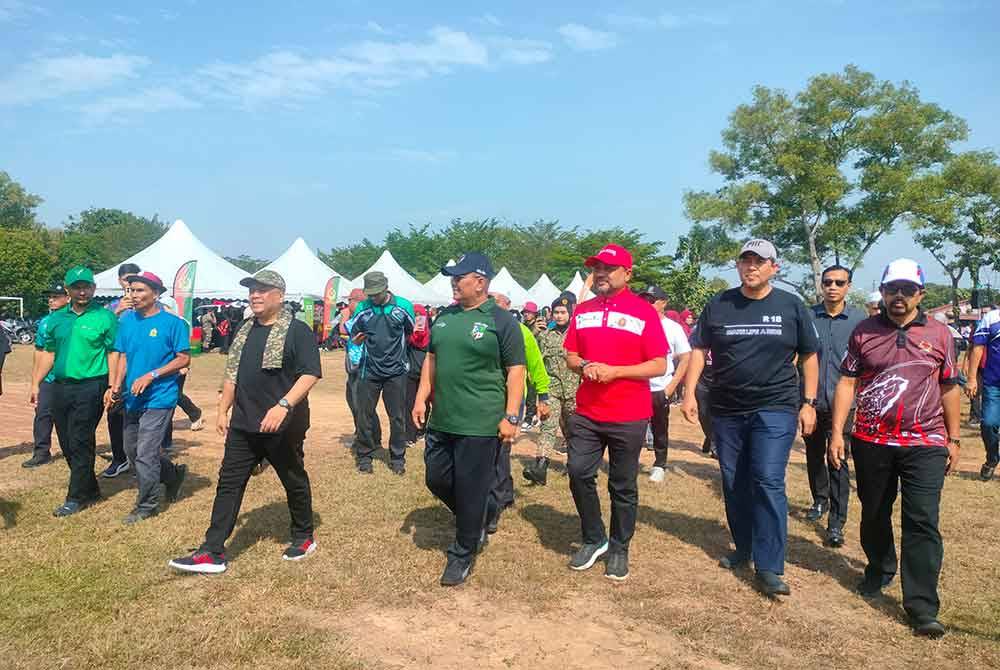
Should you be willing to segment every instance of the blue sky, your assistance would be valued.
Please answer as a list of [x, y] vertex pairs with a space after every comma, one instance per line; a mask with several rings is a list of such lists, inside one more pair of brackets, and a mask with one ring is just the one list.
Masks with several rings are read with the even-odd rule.
[[[968, 146], [1000, 150], [1000, 88], [997, 75], [1000, 2], [955, 0], [874, 3], [851, 0], [756, 1], [741, 3], [634, 2], [630, 3], [329, 2], [235, 3], [227, 2], [61, 3], [0, 0], [0, 167], [45, 200], [40, 216], [51, 226], [90, 206], [117, 207], [166, 219], [183, 218], [203, 240], [222, 254], [276, 257], [297, 235], [324, 249], [411, 223], [494, 216], [525, 222], [544, 217], [587, 228], [609, 225], [636, 226], [671, 249], [687, 227], [680, 204], [683, 190], [717, 187], [706, 163], [730, 112], [759, 84], [798, 91], [810, 76], [854, 63], [886, 80], [911, 80], [928, 99], [967, 119], [972, 130]], [[855, 284], [868, 287], [888, 258], [904, 253], [921, 259], [933, 280], [943, 277], [902, 229], [871, 252]]]

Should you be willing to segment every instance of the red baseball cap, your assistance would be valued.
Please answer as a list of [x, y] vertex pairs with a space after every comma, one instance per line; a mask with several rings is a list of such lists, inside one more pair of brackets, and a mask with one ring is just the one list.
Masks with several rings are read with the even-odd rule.
[[586, 267], [591, 267], [599, 262], [612, 266], [621, 266], [631, 270], [633, 264], [633, 260], [630, 252], [623, 247], [615, 244], [608, 244], [601, 249], [598, 253], [586, 259], [585, 264]]
[[536, 303], [531, 301], [527, 301], [524, 305], [522, 312], [529, 312], [536, 313], [539, 311]]
[[138, 282], [143, 283], [159, 293], [163, 293], [165, 290], [162, 280], [155, 274], [147, 271], [140, 274], [129, 275], [125, 280], [129, 282]]

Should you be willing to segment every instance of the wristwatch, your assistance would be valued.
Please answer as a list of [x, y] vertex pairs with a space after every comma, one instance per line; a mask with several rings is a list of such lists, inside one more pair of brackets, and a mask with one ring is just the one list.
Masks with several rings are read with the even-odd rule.
[[519, 415], [508, 414], [503, 418], [509, 423], [514, 426], [519, 425], [520, 419]]
[[803, 400], [803, 404], [808, 405], [814, 408], [817, 406], [818, 402], [816, 398], [804, 398]]
[[150, 372], [151, 377], [155, 380], [159, 377], [159, 371], [155, 369]]
[[953, 444], [960, 447], [960, 440], [958, 439], [949, 438], [948, 440], [948, 444]]
[[277, 402], [278, 406], [290, 411], [292, 407], [291, 405], [286, 398], [282, 398]]

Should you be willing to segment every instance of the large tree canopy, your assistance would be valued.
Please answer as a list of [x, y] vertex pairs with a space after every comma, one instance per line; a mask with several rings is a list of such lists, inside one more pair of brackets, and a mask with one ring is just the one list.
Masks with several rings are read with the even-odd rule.
[[22, 185], [12, 179], [6, 172], [0, 171], [0, 229], [17, 230], [33, 230], [40, 227], [36, 219], [36, 209], [42, 202], [42, 198], [36, 195], [28, 193]]

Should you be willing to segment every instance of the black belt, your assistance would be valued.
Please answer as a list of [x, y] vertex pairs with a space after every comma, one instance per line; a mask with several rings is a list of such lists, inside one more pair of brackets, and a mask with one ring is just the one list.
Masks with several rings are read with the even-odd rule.
[[57, 379], [53, 383], [70, 385], [79, 384], [83, 384], [98, 381], [108, 382], [108, 375], [102, 375], [98, 376], [80, 379], [73, 379], [69, 378]]

